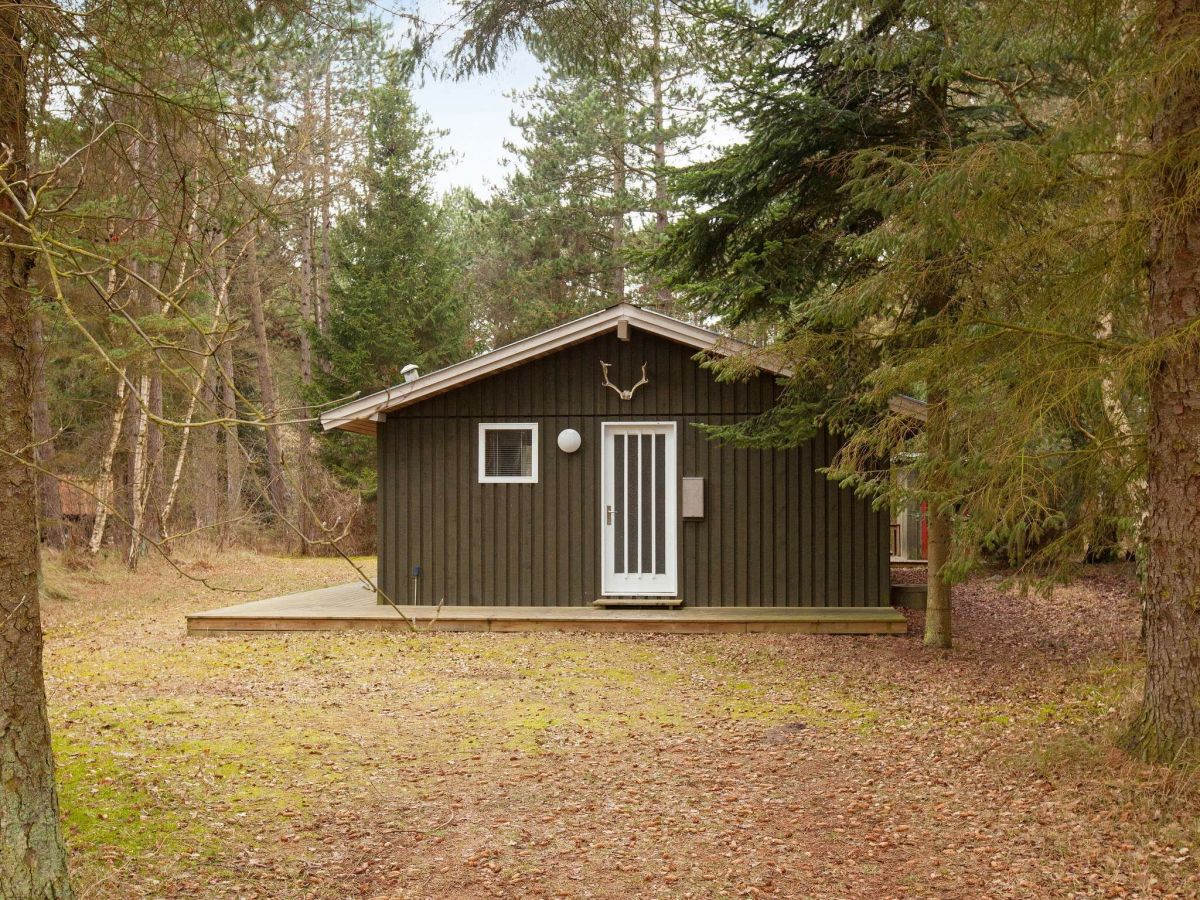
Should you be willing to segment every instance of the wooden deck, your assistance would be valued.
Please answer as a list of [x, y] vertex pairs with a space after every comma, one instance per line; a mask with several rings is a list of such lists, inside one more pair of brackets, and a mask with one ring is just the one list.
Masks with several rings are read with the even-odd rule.
[[[429, 606], [400, 606], [403, 613], [424, 630], [517, 632], [528, 631], [648, 632], [677, 633], [741, 633], [902, 634], [907, 630], [904, 615], [891, 607], [750, 608], [606, 609], [591, 607], [444, 606], [439, 610]], [[391, 606], [378, 604], [372, 591], [361, 584], [353, 583], [187, 615], [188, 635], [215, 635], [246, 632], [344, 631], [407, 631], [410, 627]]]

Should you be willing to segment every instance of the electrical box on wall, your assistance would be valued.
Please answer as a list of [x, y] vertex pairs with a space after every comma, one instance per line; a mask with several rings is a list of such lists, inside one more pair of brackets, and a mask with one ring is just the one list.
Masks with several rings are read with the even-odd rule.
[[681, 500], [681, 514], [683, 519], [704, 519], [704, 478], [698, 477], [683, 477], [682, 481]]

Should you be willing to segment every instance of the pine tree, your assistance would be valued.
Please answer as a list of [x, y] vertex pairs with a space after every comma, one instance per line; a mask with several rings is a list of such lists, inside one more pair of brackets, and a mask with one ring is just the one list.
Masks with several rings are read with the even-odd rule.
[[490, 317], [501, 326], [492, 339], [501, 342], [604, 305], [626, 300], [669, 309], [674, 301], [665, 286], [632, 277], [629, 264], [634, 253], [657, 243], [678, 206], [667, 183], [672, 165], [697, 150], [707, 123], [699, 63], [702, 29], [681, 6], [654, 0], [598, 6], [565, 4], [550, 10], [532, 3], [463, 3], [467, 26], [456, 49], [459, 63], [466, 71], [491, 67], [509, 44], [522, 41], [544, 63], [546, 74], [533, 89], [519, 98], [524, 110], [512, 120], [521, 129], [522, 141], [509, 147], [516, 169], [475, 222], [489, 251], [467, 267], [495, 310]]
[[0, 485], [0, 663], [0, 821], [0, 896], [58, 898], [71, 896], [65, 848], [60, 827], [44, 687], [38, 574], [39, 560], [35, 474], [20, 458], [32, 444], [32, 356], [41, 348], [29, 352], [34, 312], [28, 282], [31, 260], [24, 231], [23, 208], [27, 198], [28, 136], [26, 114], [26, 49], [21, 3], [0, 6], [0, 177], [6, 190], [0, 191], [0, 372]]
[[[469, 325], [464, 296], [460, 293], [453, 247], [445, 237], [439, 208], [431, 199], [430, 178], [442, 161], [432, 148], [427, 122], [414, 105], [408, 88], [412, 62], [397, 56], [387, 63], [381, 82], [370, 94], [366, 161], [359, 200], [339, 221], [333, 236], [329, 315], [323, 331], [313, 330], [314, 350], [323, 363], [314, 374], [320, 400], [326, 402], [400, 383], [404, 366], [412, 363], [425, 372], [463, 357]], [[342, 476], [353, 482], [369, 485], [374, 461], [356, 443], [332, 443], [328, 460]]]
[[[521, 141], [507, 145], [515, 168], [499, 191], [485, 204], [467, 202], [468, 215], [459, 218], [459, 225], [468, 229], [472, 239], [461, 242], [466, 252], [466, 271], [485, 338], [495, 346], [622, 300], [624, 260], [613, 238], [623, 239], [629, 221], [648, 200], [634, 179], [617, 177], [618, 167], [628, 164], [631, 153], [626, 138], [630, 125], [622, 101], [609, 95], [604, 84], [594, 78], [569, 75], [555, 68], [522, 98], [523, 112], [512, 119], [521, 132]], [[618, 192], [613, 185], [624, 180], [624, 189]]]

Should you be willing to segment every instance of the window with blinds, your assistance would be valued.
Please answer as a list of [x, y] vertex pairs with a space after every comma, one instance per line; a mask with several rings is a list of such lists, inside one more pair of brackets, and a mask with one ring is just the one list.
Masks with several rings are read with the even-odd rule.
[[479, 482], [484, 483], [537, 483], [537, 448], [538, 428], [536, 423], [484, 423], [479, 426]]

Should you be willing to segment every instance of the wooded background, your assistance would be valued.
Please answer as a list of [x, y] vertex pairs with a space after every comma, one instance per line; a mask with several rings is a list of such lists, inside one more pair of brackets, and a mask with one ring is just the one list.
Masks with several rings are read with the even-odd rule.
[[[41, 687], [36, 543], [138, 559], [186, 538], [315, 552], [352, 549], [362, 506], [374, 494], [371, 447], [346, 435], [316, 437], [313, 414], [353, 392], [394, 384], [408, 362], [427, 370], [623, 298], [658, 307], [768, 346], [796, 372], [775, 409], [710, 436], [752, 446], [794, 446], [824, 427], [848, 438], [827, 474], [882, 502], [924, 502], [930, 511], [928, 645], [950, 647], [950, 586], [985, 560], [1010, 563], [1024, 580], [1055, 579], [1098, 557], [1137, 559], [1145, 579], [1146, 702], [1122, 743], [1143, 758], [1174, 760], [1200, 739], [1200, 119], [1200, 0], [815, 0], [804, 2], [458, 0], [445, 23], [365, 5], [219, 0], [52, 3], [0, 0], [0, 338], [1, 388], [0, 601], [5, 697], [35, 697], [15, 715], [41, 768], [11, 780], [0, 743], [0, 784], [21, 784], [46, 822], [51, 770]], [[430, 177], [442, 164], [410, 92], [414, 79], [487, 71], [518, 45], [533, 51], [545, 74], [519, 101], [511, 175], [489, 195], [434, 196]], [[919, 426], [887, 403], [898, 393], [926, 400], [929, 420]], [[733, 135], [727, 147], [707, 146], [715, 123]], [[721, 378], [747, 374], [745, 359], [721, 365]], [[894, 459], [911, 465], [912, 478], [892, 479]], [[20, 841], [4, 846], [5, 859], [24, 860]]]
[[183, 537], [321, 553], [335, 537], [347, 551], [370, 552], [373, 448], [339, 435], [314, 444], [311, 420], [323, 405], [399, 382], [406, 363], [428, 370], [625, 298], [671, 306], [667, 291], [626, 275], [629, 250], [662, 233], [679, 204], [666, 182], [674, 160], [696, 147], [706, 116], [696, 104], [704, 81], [685, 18], [654, 5], [627, 9], [629, 32], [599, 59], [580, 59], [583, 48], [548, 38], [530, 42], [547, 68], [541, 82], [518, 102], [522, 144], [511, 147], [513, 174], [487, 198], [462, 190], [435, 197], [430, 180], [449, 161], [435, 152], [428, 118], [412, 104], [412, 80], [445, 76], [452, 63], [429, 56], [421, 40], [450, 26], [415, 20], [410, 30], [362, 4], [318, 9], [299, 19], [264, 11], [211, 22], [141, 6], [107, 10], [104, 23], [68, 61], [32, 28], [28, 78], [31, 175], [41, 237], [32, 272], [39, 353], [33, 379], [41, 538], [50, 546], [121, 552], [133, 566], [150, 545], [167, 549]]

